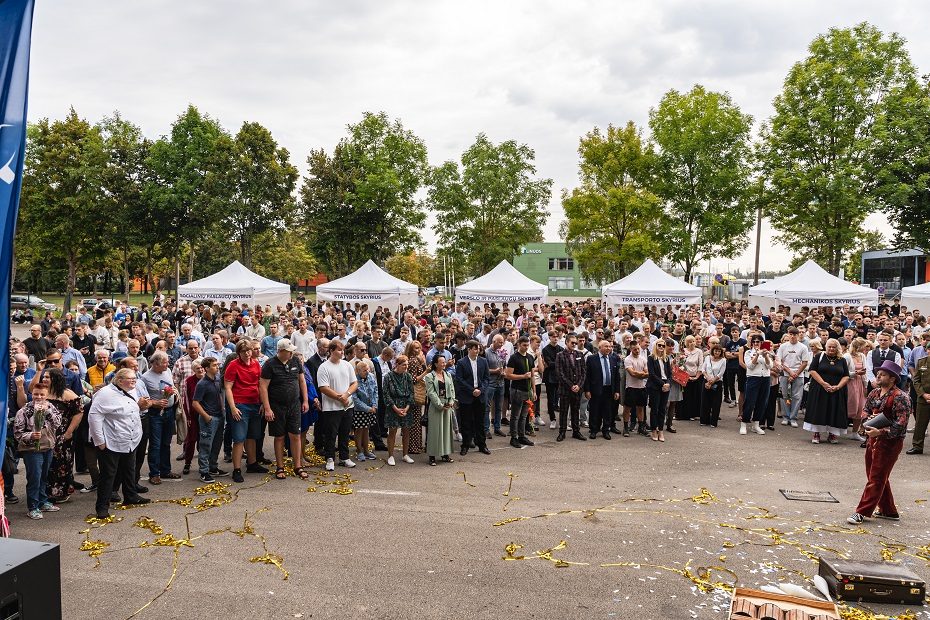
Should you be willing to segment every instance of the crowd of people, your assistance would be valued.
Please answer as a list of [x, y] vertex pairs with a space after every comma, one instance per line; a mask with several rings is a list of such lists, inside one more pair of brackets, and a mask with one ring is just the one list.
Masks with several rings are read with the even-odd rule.
[[[205, 484], [228, 475], [238, 484], [249, 474], [308, 478], [304, 454], [321, 455], [327, 471], [374, 459], [383, 451], [387, 465], [412, 464], [420, 454], [431, 467], [475, 450], [490, 456], [489, 443], [499, 436], [516, 449], [531, 445], [547, 425], [557, 442], [603, 440], [636, 435], [665, 443], [686, 421], [717, 429], [724, 409], [731, 409], [734, 435], [762, 435], [780, 425], [809, 432], [810, 442], [833, 444], [845, 436], [865, 447], [870, 482], [854, 517], [897, 518], [887, 478], [904, 441], [909, 415], [917, 416], [910, 454], [921, 454], [930, 414], [930, 375], [927, 358], [930, 330], [925, 317], [894, 304], [871, 308], [750, 308], [746, 302], [720, 301], [689, 307], [610, 308], [597, 301], [471, 305], [426, 298], [418, 307], [396, 308], [308, 303], [301, 297], [282, 308], [177, 303], [158, 294], [150, 306], [85, 309], [56, 318], [48, 312], [24, 340], [14, 340], [10, 392], [10, 436], [4, 461], [5, 504], [16, 504], [13, 472], [20, 459], [26, 467], [26, 514], [38, 520], [77, 492], [96, 492], [95, 516], [107, 518], [111, 502], [147, 503], [148, 486], [181, 481], [194, 467]], [[866, 420], [884, 415], [891, 421], [883, 427], [864, 426]], [[270, 434], [273, 453], [265, 454], [265, 436]]]

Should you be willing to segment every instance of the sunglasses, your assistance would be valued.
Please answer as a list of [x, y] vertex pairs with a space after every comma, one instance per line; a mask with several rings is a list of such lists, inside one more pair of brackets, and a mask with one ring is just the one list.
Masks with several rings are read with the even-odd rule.
[[47, 364], [60, 364], [61, 362], [61, 358], [54, 358], [56, 359], [47, 358], [46, 361]]

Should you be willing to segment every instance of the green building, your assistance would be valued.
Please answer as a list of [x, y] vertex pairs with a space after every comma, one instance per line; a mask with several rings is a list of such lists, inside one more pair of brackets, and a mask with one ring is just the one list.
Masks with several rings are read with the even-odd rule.
[[513, 257], [512, 264], [522, 274], [549, 287], [549, 296], [558, 298], [567, 297], [600, 298], [600, 286], [594, 282], [589, 282], [583, 279], [575, 261], [569, 254], [564, 243], [560, 242], [528, 243], [520, 248], [520, 252]]

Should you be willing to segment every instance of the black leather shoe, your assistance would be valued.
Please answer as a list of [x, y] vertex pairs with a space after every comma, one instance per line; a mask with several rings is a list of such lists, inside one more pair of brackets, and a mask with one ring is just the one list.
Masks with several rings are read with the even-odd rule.
[[462, 447], [460, 450], [460, 455], [463, 456], [467, 455], [468, 451], [468, 448], [466, 447]]
[[924, 453], [922, 449], [917, 449], [912, 447], [906, 451], [906, 454], [911, 455], [920, 454]]
[[597, 438], [597, 434], [595, 433], [589, 433], [589, 439], [593, 440]]
[[573, 432], [572, 434], [572, 438], [577, 440], [586, 441], [586, 438], [579, 432]]
[[667, 426], [669, 427], [666, 427], [666, 432], [673, 433], [677, 433], [677, 430], [671, 426]]
[[482, 454], [490, 455], [491, 453], [491, 451], [485, 446], [481, 446], [483, 447], [479, 448], [479, 452], [484, 453]]
[[535, 445], [533, 441], [525, 437], [518, 438], [518, 442], [523, 445], [529, 446], [533, 446]]
[[507, 437], [508, 435], [502, 431], [498, 429], [495, 429], [493, 433], [494, 433], [494, 435], [503, 437]]
[[140, 494], [144, 494], [149, 492], [149, 488], [145, 486], [140, 485], [136, 485], [136, 492]]
[[556, 441], [559, 442], [563, 441], [565, 439], [566, 433], [562, 431], [561, 430], [558, 434]]
[[607, 440], [611, 440], [612, 438], [609, 432], [603, 432], [602, 434], [603, 438]]
[[614, 426], [609, 429], [609, 432], [616, 434], [622, 434], [622, 431], [614, 425]]
[[143, 505], [151, 503], [151, 499], [143, 497], [139, 497], [132, 500], [123, 501], [123, 505]]
[[511, 437], [510, 444], [511, 446], [515, 448], [521, 448], [522, 444], [520, 443], [516, 437], [512, 438]]
[[375, 450], [378, 451], [387, 451], [387, 447], [385, 443], [381, 442], [379, 443], [375, 443]]

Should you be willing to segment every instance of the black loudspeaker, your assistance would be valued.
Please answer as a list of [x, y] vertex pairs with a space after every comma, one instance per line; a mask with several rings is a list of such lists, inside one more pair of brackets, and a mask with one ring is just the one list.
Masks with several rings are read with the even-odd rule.
[[62, 616], [60, 566], [60, 553], [59, 546], [55, 544], [6, 538], [0, 538], [0, 620], [60, 620]]

